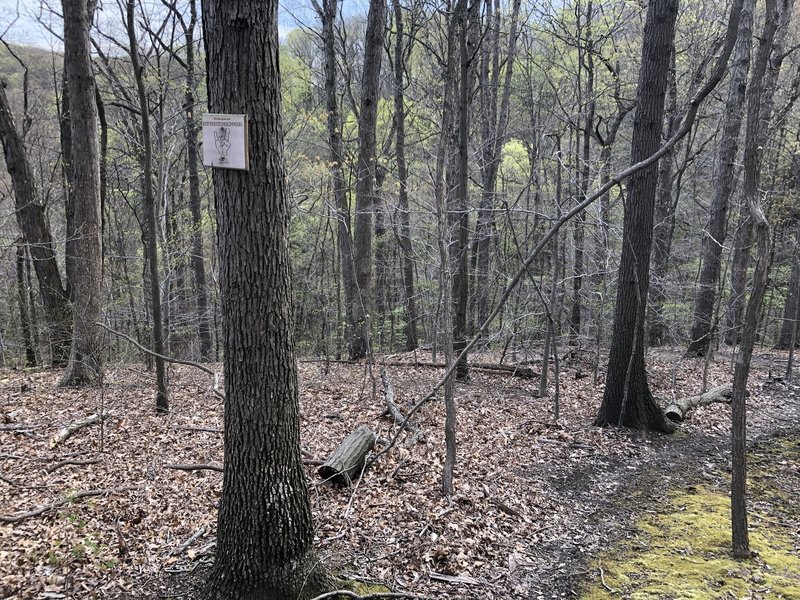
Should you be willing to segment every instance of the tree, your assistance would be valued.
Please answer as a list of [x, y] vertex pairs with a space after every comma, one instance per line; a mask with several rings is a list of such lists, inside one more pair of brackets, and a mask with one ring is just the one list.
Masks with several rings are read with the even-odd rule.
[[95, 85], [90, 52], [90, 32], [95, 4], [84, 0], [62, 0], [64, 23], [64, 59], [70, 103], [70, 128], [73, 163], [70, 168], [72, 175], [71, 199], [74, 210], [74, 281], [69, 281], [73, 291], [73, 335], [69, 361], [62, 380], [63, 385], [88, 385], [100, 383], [103, 374], [102, 355], [102, 336], [96, 323], [100, 320], [102, 309], [102, 256], [99, 163]]
[[157, 384], [156, 401], [156, 411], [161, 412], [168, 412], [168, 399], [164, 353], [164, 330], [162, 324], [161, 288], [158, 255], [158, 239], [156, 227], [156, 206], [153, 187], [153, 148], [151, 140], [149, 109], [144, 79], [144, 69], [140, 63], [134, 18], [135, 0], [127, 0], [126, 9], [126, 22], [129, 45], [129, 50], [138, 96], [139, 106], [138, 111], [141, 122], [141, 159], [146, 230], [146, 253], [149, 270], [153, 323], [153, 348], [155, 352], [156, 380]]
[[372, 217], [374, 203], [376, 170], [376, 131], [381, 63], [386, 21], [386, 0], [370, 0], [364, 46], [364, 60], [361, 87], [360, 109], [358, 115], [358, 152], [356, 168], [356, 194], [354, 228], [354, 257], [357, 292], [353, 307], [353, 327], [350, 351], [350, 359], [364, 358], [369, 351], [369, 322], [372, 303]]
[[411, 42], [404, 41], [404, 28], [403, 9], [398, 0], [393, 0], [393, 8], [395, 24], [395, 43], [393, 60], [394, 72], [394, 94], [397, 176], [399, 188], [398, 193], [399, 230], [397, 234], [401, 250], [402, 272], [404, 290], [405, 326], [405, 350], [410, 351], [416, 349], [418, 342], [416, 301], [414, 285], [414, 260], [412, 250], [408, 188], [408, 168], [406, 158], [406, 140], [404, 82], [404, 56], [408, 46], [410, 52]]
[[[648, 385], [644, 355], [644, 318], [649, 286], [649, 274], [658, 168], [657, 163], [639, 171], [631, 177], [624, 203], [623, 243], [621, 261], [618, 274], [618, 285], [614, 323], [605, 390], [596, 425], [620, 425], [670, 432], [675, 430], [654, 400]], [[654, 0], [648, 6], [642, 45], [642, 57], [637, 94], [639, 101], [635, 116], [632, 142], [631, 161], [634, 165], [655, 153], [659, 148], [668, 71], [674, 42], [674, 31], [678, 5], [677, 0]]]
[[723, 120], [723, 127], [714, 177], [715, 184], [707, 229], [708, 233], [702, 251], [702, 266], [694, 302], [692, 330], [687, 356], [704, 356], [708, 352], [712, 334], [712, 317], [716, 300], [716, 292], [720, 276], [722, 251], [726, 237], [728, 207], [734, 190], [734, 175], [747, 83], [747, 76], [750, 60], [750, 49], [752, 36], [753, 0], [747, 0], [743, 4], [734, 56], [730, 68], [730, 82]]
[[292, 319], [293, 314], [288, 241], [289, 208], [284, 167], [276, 0], [254, 3], [241, 0], [203, 0], [202, 13], [208, 64], [209, 105], [214, 113], [247, 114], [250, 127], [250, 163], [248, 171], [216, 169], [213, 174], [217, 214], [225, 379], [223, 491], [219, 510], [216, 560], [210, 574], [207, 596], [220, 599], [261, 598], [270, 600], [307, 599], [333, 588], [312, 547], [314, 534], [299, 439], [299, 408]]
[[40, 201], [32, 169], [28, 159], [24, 141], [25, 126], [20, 134], [14, 123], [4, 84], [0, 82], [0, 140], [3, 146], [6, 166], [11, 177], [14, 192], [16, 219], [30, 250], [42, 300], [50, 329], [52, 366], [63, 367], [68, 364], [71, 333], [71, 310], [56, 258], [55, 247], [46, 216], [46, 207]]

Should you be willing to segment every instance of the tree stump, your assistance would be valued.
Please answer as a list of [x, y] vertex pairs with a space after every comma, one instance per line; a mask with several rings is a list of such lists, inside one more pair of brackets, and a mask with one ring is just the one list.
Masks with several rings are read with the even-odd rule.
[[376, 438], [374, 433], [368, 425], [361, 425], [349, 434], [328, 459], [318, 470], [320, 476], [339, 485], [350, 485], [353, 480], [358, 478], [365, 467], [367, 456], [374, 446]]

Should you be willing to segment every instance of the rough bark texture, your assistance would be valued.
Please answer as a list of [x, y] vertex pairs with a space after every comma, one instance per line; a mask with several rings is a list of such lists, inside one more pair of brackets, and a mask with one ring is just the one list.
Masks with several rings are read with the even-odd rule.
[[370, 0], [364, 48], [364, 61], [361, 85], [361, 100], [358, 118], [359, 132], [359, 144], [356, 171], [356, 204], [354, 224], [354, 252], [357, 293], [353, 307], [353, 333], [350, 349], [350, 359], [364, 358], [369, 351], [369, 321], [372, 304], [372, 217], [375, 191], [376, 157], [376, 126], [381, 64], [386, 16], [386, 0]]
[[149, 111], [143, 69], [140, 63], [135, 28], [135, 0], [127, 0], [127, 29], [129, 41], [129, 49], [139, 101], [139, 112], [141, 120], [141, 160], [144, 195], [144, 209], [146, 213], [146, 242], [145, 249], [150, 275], [151, 307], [153, 319], [153, 349], [155, 353], [156, 379], [156, 411], [161, 412], [168, 412], [168, 401], [164, 353], [164, 329], [162, 323], [162, 314], [160, 276], [158, 254], [158, 241], [156, 219], [156, 205], [153, 188], [153, 166]]
[[203, 239], [200, 189], [198, 167], [199, 162], [198, 139], [198, 128], [194, 113], [196, 85], [194, 49], [194, 33], [197, 20], [196, 1], [192, 0], [189, 2], [190, 12], [190, 20], [185, 28], [186, 46], [186, 88], [184, 101], [185, 107], [188, 179], [189, 185], [189, 201], [192, 223], [191, 243], [192, 247], [191, 266], [195, 284], [194, 295], [196, 305], [198, 333], [200, 344], [200, 360], [205, 361], [212, 360], [212, 348], [211, 327], [208, 309], [207, 286], [205, 272], [205, 253]]
[[[660, 159], [658, 170], [652, 251], [650, 300], [648, 310], [648, 340], [650, 346], [658, 346], [665, 343], [668, 329], [663, 316], [663, 306], [666, 299], [665, 282], [668, 271], [675, 215], [673, 200], [673, 174], [677, 145]], [[674, 51], [670, 61], [666, 113], [666, 123], [664, 139], [670, 139], [679, 125], [680, 117], [677, 113], [677, 86]]]
[[393, 0], [393, 8], [395, 19], [394, 82], [394, 98], [396, 142], [397, 179], [399, 184], [398, 197], [399, 226], [398, 237], [401, 252], [402, 272], [404, 289], [405, 327], [405, 349], [410, 352], [418, 346], [418, 340], [416, 304], [414, 278], [414, 263], [410, 223], [410, 212], [408, 194], [408, 171], [405, 153], [404, 63], [404, 49], [407, 43], [404, 37], [404, 21], [399, 0]]
[[202, 15], [207, 51], [210, 108], [212, 112], [248, 115], [250, 127], [250, 171], [213, 170], [217, 215], [225, 379], [223, 491], [219, 509], [216, 559], [209, 578], [205, 596], [219, 600], [256, 599], [277, 600], [310, 598], [334, 588], [313, 552], [313, 526], [299, 439], [299, 411], [292, 317], [293, 313], [288, 245], [289, 210], [285, 178], [278, 55], [277, 1], [203, 0]]
[[337, 98], [337, 74], [334, 25], [337, 14], [337, 0], [323, 0], [322, 7], [318, 9], [322, 25], [322, 36], [324, 55], [325, 91], [331, 179], [331, 184], [337, 224], [337, 240], [344, 297], [344, 338], [349, 348], [353, 343], [353, 309], [358, 297], [353, 249], [349, 203], [343, 168], [345, 157], [342, 138], [342, 129]]
[[366, 457], [373, 448], [376, 440], [375, 434], [368, 425], [361, 425], [351, 432], [342, 442], [324, 464], [319, 467], [318, 472], [320, 476], [339, 485], [349, 485], [359, 477], [366, 465]]
[[690, 356], [706, 356], [713, 333], [711, 329], [721, 268], [721, 260], [726, 234], [728, 209], [735, 184], [734, 178], [739, 139], [747, 86], [747, 75], [750, 63], [750, 47], [752, 40], [752, 27], [754, 0], [744, 0], [742, 8], [736, 45], [730, 68], [730, 82], [723, 120], [723, 128], [714, 178], [714, 193], [709, 211], [709, 219], [701, 257], [702, 265], [694, 302], [691, 338], [686, 354]]
[[[612, 342], [603, 401], [595, 424], [600, 425], [618, 425], [672, 432], [674, 427], [655, 402], [649, 388], [645, 367], [643, 324], [649, 284], [649, 273], [655, 198], [658, 171], [656, 163], [639, 171], [631, 177], [625, 203], [622, 256], [618, 276], [618, 288]], [[674, 34], [678, 5], [677, 0], [655, 0], [648, 5], [643, 41], [642, 59], [637, 93], [639, 100], [634, 123], [631, 159], [633, 165], [651, 155], [659, 148], [669, 63], [674, 41]]]
[[70, 123], [73, 161], [71, 195], [75, 213], [74, 280], [69, 281], [73, 291], [73, 334], [69, 363], [62, 379], [63, 385], [92, 385], [101, 382], [103, 373], [102, 356], [102, 335], [96, 323], [102, 320], [102, 256], [99, 161], [95, 96], [95, 83], [92, 69], [89, 33], [95, 4], [84, 0], [63, 0], [64, 28], [64, 60], [67, 67], [67, 85], [70, 101]]
[[15, 126], [5, 91], [5, 86], [0, 83], [0, 140], [3, 146], [6, 166], [11, 177], [14, 194], [16, 219], [30, 250], [42, 300], [50, 329], [52, 364], [56, 367], [65, 367], [69, 357], [71, 318], [71, 310], [56, 259], [54, 244], [47, 221], [45, 208], [38, 200], [38, 195], [32, 170], [28, 161], [24, 141]]

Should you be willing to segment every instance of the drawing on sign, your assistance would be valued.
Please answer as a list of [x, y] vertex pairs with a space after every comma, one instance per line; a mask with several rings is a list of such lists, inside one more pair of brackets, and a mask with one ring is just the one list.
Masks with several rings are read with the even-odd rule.
[[249, 140], [248, 121], [246, 115], [207, 114], [202, 116], [203, 150], [203, 164], [210, 167], [247, 170], [249, 165]]
[[223, 126], [217, 129], [214, 133], [215, 145], [219, 153], [219, 157], [218, 159], [221, 164], [227, 164], [228, 160], [227, 155], [231, 146], [230, 137], [230, 129]]

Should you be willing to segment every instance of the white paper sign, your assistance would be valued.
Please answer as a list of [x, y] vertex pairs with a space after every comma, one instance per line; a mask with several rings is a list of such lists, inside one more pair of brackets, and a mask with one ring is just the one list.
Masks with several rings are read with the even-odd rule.
[[249, 135], [246, 115], [205, 114], [202, 118], [203, 146], [203, 164], [210, 167], [247, 170], [249, 166]]

